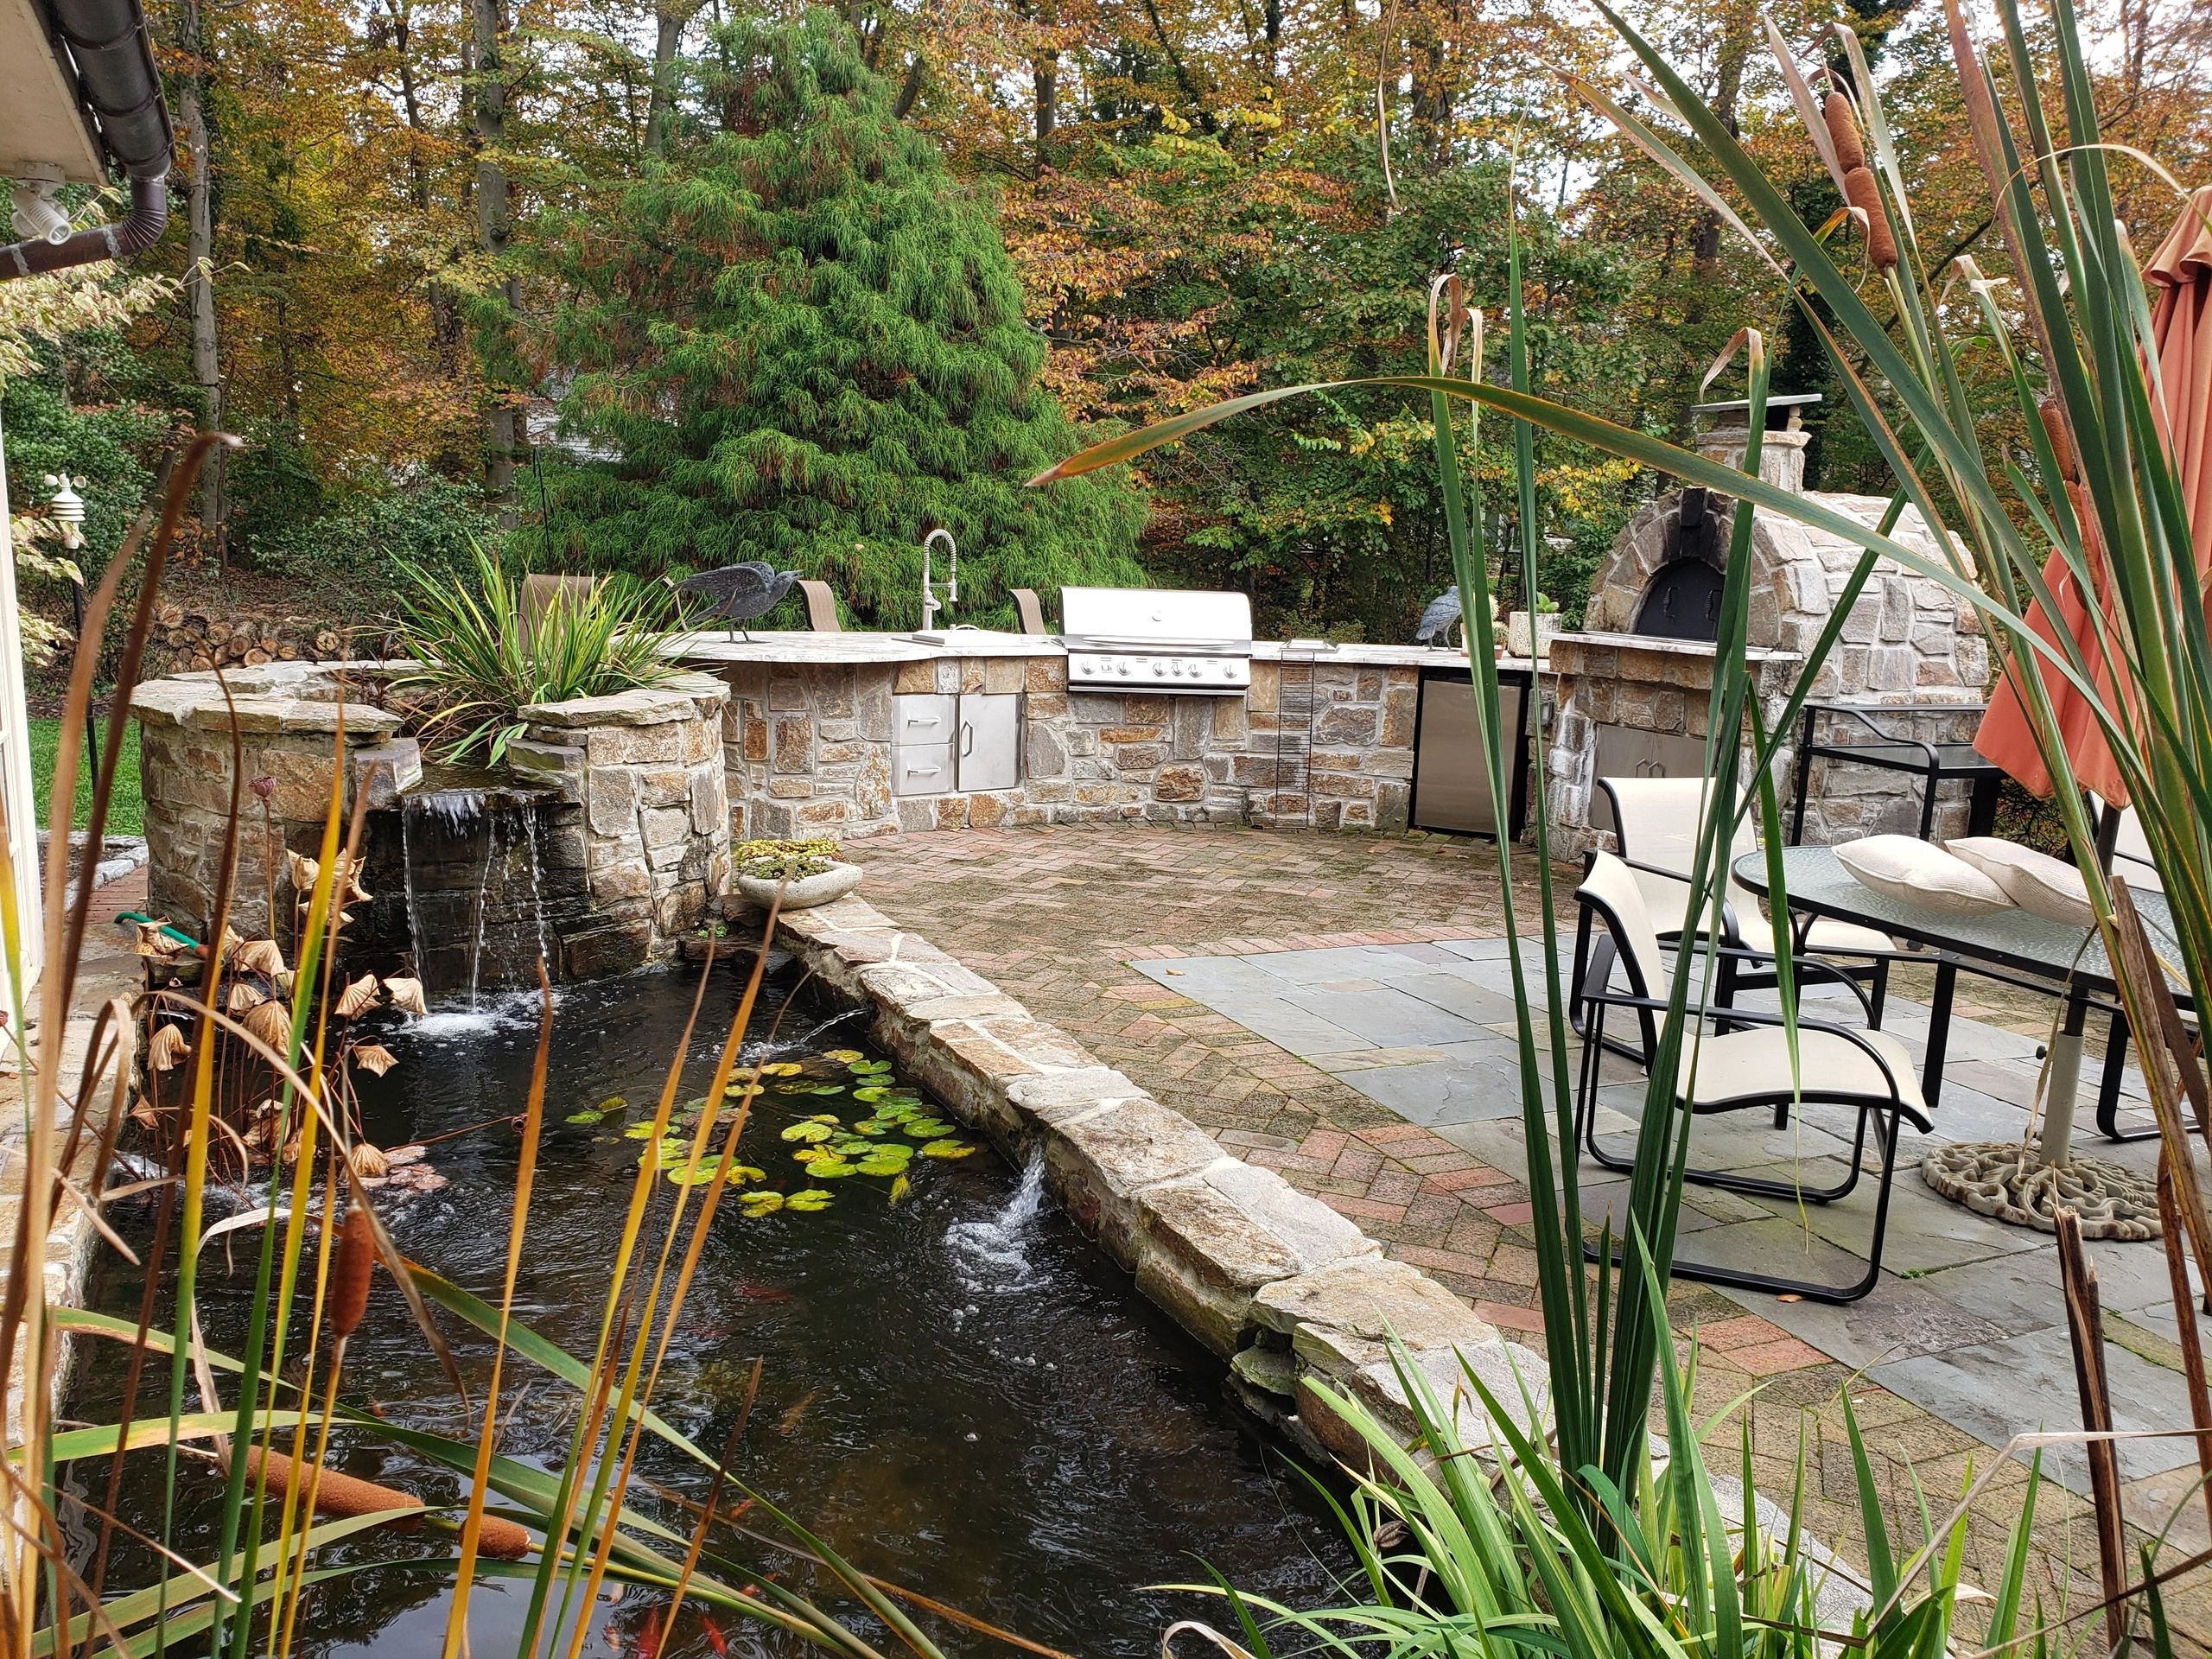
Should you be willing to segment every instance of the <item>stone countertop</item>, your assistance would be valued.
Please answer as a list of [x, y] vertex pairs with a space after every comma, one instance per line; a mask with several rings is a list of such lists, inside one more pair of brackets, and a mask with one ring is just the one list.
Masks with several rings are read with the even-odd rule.
[[[753, 632], [750, 639], [709, 632], [683, 635], [668, 643], [669, 652], [693, 664], [885, 665], [958, 658], [1059, 658], [1067, 653], [1060, 637], [980, 630], [952, 630], [926, 637], [893, 632]], [[1456, 652], [1419, 645], [1349, 643], [1316, 645], [1310, 652], [1315, 664], [1398, 667], [1452, 666], [1465, 660]], [[1252, 651], [1255, 662], [1280, 662], [1288, 654], [1305, 661], [1308, 648], [1281, 641], [1255, 641]], [[1503, 666], [1523, 669], [1530, 666], [1526, 658], [1501, 658]]]

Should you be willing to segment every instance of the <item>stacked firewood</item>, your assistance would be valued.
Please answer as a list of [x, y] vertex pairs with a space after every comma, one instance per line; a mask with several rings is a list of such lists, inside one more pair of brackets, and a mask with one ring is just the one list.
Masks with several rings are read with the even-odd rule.
[[329, 623], [311, 619], [213, 616], [168, 602], [157, 610], [149, 645], [163, 671], [263, 665], [270, 662], [335, 658], [344, 654], [345, 639]]

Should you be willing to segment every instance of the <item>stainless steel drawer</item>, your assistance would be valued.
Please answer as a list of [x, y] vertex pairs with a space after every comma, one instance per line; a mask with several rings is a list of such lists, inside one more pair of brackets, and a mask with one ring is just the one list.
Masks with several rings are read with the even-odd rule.
[[910, 694], [893, 696], [893, 744], [897, 747], [950, 744], [955, 741], [957, 730], [957, 696], [949, 694]]
[[955, 743], [950, 741], [930, 744], [899, 744], [893, 751], [893, 792], [899, 796], [921, 796], [949, 792], [953, 788], [955, 775]]

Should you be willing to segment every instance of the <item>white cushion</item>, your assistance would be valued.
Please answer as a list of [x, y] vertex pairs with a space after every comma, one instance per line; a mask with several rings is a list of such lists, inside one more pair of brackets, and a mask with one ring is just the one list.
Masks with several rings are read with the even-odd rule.
[[1863, 838], [1837, 845], [1833, 850], [1846, 870], [1866, 887], [1902, 901], [1957, 913], [1980, 913], [2011, 908], [2012, 900], [1993, 878], [1945, 849], [1907, 836], [1891, 834]]
[[[1793, 1095], [1793, 1077], [1786, 1033], [1779, 1027], [1759, 1027], [1684, 1042], [1677, 1087], [1681, 1098], [1696, 1106], [1711, 1106], [1732, 1101], [1783, 1099]], [[1800, 1030], [1795, 1091], [1832, 1098], [1844, 1095], [1887, 1100], [1892, 1086], [1872, 1057], [1848, 1039], [1827, 1032]], [[1916, 1066], [1902, 1043], [1887, 1032], [1871, 1030], [1861, 1033], [1890, 1066], [1898, 1099], [1915, 1110], [1923, 1109]]]
[[[1827, 918], [1814, 918], [1808, 927], [1805, 949], [1813, 955], [1889, 955], [1897, 948], [1890, 937], [1873, 929]], [[1764, 915], [1739, 899], [1736, 910], [1736, 924], [1741, 942], [1747, 950], [1767, 955], [1776, 954], [1773, 925]]]
[[2084, 879], [2078, 869], [2069, 862], [1999, 837], [1977, 836], [1955, 839], [1944, 843], [1948, 850], [1993, 879], [2018, 906], [2038, 916], [2085, 928], [2095, 925]]

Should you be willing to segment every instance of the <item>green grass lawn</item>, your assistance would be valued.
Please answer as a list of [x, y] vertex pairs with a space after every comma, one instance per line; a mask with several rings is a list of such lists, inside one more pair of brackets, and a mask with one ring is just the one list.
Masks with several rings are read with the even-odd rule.
[[[140, 779], [138, 733], [135, 723], [126, 734], [115, 785], [111, 793], [107, 826], [110, 834], [143, 835], [143, 806]], [[61, 724], [60, 718], [35, 716], [30, 718], [29, 734], [40, 823], [44, 825]], [[73, 824], [81, 829], [88, 824], [92, 796], [86, 782], [84, 760], [80, 756]], [[104, 723], [99, 735], [104, 748], [107, 733]]]

